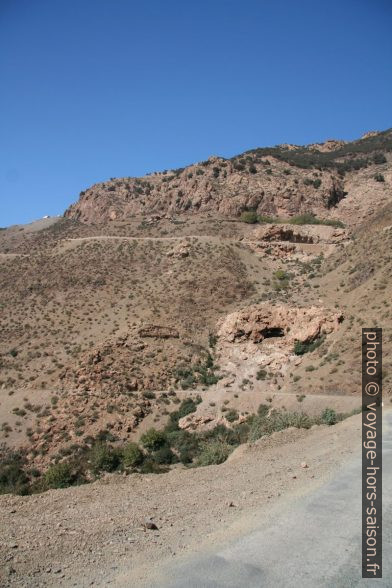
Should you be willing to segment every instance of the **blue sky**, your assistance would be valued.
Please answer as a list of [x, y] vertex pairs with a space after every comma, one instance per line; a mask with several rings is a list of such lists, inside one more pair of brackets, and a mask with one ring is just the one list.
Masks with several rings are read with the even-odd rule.
[[29, 221], [46, 215], [60, 214], [89, 185], [112, 177], [135, 176], [151, 171], [182, 166], [215, 155], [230, 156], [250, 148], [287, 142], [306, 143], [333, 138], [355, 139], [367, 130], [391, 128], [392, 78], [392, 4], [387, 0], [274, 0], [235, 0], [160, 0], [0, 0], [0, 226]]

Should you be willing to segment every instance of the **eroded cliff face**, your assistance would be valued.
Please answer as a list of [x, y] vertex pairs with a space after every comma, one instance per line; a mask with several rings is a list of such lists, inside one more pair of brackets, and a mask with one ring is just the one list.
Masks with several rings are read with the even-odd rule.
[[95, 185], [81, 193], [79, 201], [66, 211], [65, 216], [87, 223], [102, 223], [112, 220], [125, 220], [135, 215], [169, 215], [187, 212], [188, 214], [213, 212], [228, 216], [237, 216], [246, 210], [255, 210], [260, 214], [284, 216], [291, 216], [298, 213], [311, 212], [323, 217], [329, 216], [331, 209], [335, 207], [345, 195], [344, 182], [335, 172], [327, 170], [321, 171], [299, 169], [272, 157], [262, 158], [248, 156], [245, 164], [214, 157], [200, 164], [195, 164], [183, 169], [164, 173], [157, 173], [141, 178], [130, 178], [116, 179]]

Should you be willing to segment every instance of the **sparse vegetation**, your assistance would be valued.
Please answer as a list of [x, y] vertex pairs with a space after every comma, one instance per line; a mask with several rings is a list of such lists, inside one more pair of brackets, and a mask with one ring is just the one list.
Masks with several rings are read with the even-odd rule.
[[250, 224], [255, 224], [259, 222], [259, 218], [256, 212], [254, 211], [246, 211], [241, 214], [240, 220], [243, 222]]
[[[0, 493], [9, 492], [24, 494], [42, 491], [53, 488], [62, 488], [83, 483], [106, 472], [129, 470], [144, 473], [164, 473], [168, 466], [179, 461], [188, 466], [198, 466], [217, 465], [224, 462], [233, 450], [241, 444], [247, 442], [253, 442], [262, 437], [292, 427], [309, 429], [313, 424], [324, 424], [333, 425], [352, 414], [339, 414], [329, 408], [325, 409], [319, 417], [312, 417], [302, 412], [277, 410], [263, 404], [259, 406], [257, 414], [248, 415], [243, 422], [237, 423], [239, 416], [235, 409], [230, 409], [225, 413], [231, 428], [219, 425], [209, 432], [192, 433], [178, 428], [178, 419], [196, 410], [198, 400], [185, 399], [177, 412], [171, 415], [165, 430], [161, 431], [151, 428], [141, 436], [140, 441], [144, 449], [134, 442], [114, 447], [109, 441], [99, 440], [92, 440], [92, 447], [75, 446], [64, 452], [68, 459], [53, 464], [41, 475], [36, 471], [27, 472], [23, 456], [3, 447], [0, 468]], [[296, 397], [300, 403], [305, 395]]]
[[[254, 224], [258, 223], [263, 224], [281, 224], [304, 225], [322, 225], [331, 226], [339, 228], [344, 228], [344, 223], [339, 220], [333, 219], [319, 219], [312, 213], [306, 213], [293, 216], [289, 218], [274, 217], [262, 215], [258, 215], [255, 211], [250, 211], [242, 213], [240, 220], [249, 224]], [[317, 189], [321, 185], [320, 180], [311, 180], [312, 185], [316, 184]]]
[[267, 375], [267, 371], [264, 369], [262, 368], [258, 370], [256, 374], [256, 379], [258, 380], [262, 380], [266, 379]]
[[383, 159], [385, 156], [381, 153], [373, 155], [375, 150], [386, 151], [390, 152], [392, 149], [392, 139], [389, 131], [385, 131], [373, 136], [367, 137], [351, 143], [348, 143], [332, 151], [326, 152], [322, 152], [301, 147], [294, 149], [287, 149], [281, 146], [270, 148], [259, 148], [248, 151], [244, 155], [249, 154], [258, 157], [272, 156], [292, 166], [305, 169], [334, 169], [341, 174], [360, 169], [379, 162], [384, 163]]
[[310, 353], [316, 349], [321, 346], [324, 341], [324, 338], [325, 337], [321, 336], [316, 339], [312, 341], [306, 341], [302, 342], [300, 341], [296, 341], [294, 345], [294, 350], [293, 350], [296, 355], [303, 355], [306, 353]]
[[197, 384], [201, 384], [205, 386], [210, 386], [215, 384], [219, 381], [219, 377], [215, 372], [219, 369], [214, 363], [213, 356], [208, 351], [196, 364], [189, 366], [181, 366], [175, 370], [175, 375], [182, 389], [184, 390], [195, 387]]
[[298, 225], [324, 225], [337, 227], [344, 228], [344, 224], [341, 221], [333, 219], [320, 219], [311, 213], [307, 213], [303, 214], [294, 216], [289, 219], [289, 224]]
[[274, 279], [273, 284], [274, 289], [278, 291], [282, 290], [286, 290], [288, 288], [290, 279], [291, 277], [289, 273], [288, 273], [284, 270], [277, 270], [274, 272], [273, 279]]
[[228, 422], [232, 423], [238, 420], [239, 416], [238, 412], [234, 409], [230, 409], [227, 413], [226, 411], [225, 417]]

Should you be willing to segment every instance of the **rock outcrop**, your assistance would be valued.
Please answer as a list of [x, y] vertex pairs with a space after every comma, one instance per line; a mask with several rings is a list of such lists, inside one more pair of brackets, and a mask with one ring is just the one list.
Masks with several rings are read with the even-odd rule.
[[[153, 325], [147, 325], [127, 335], [118, 337], [84, 354], [80, 359], [77, 365], [73, 364], [65, 368], [60, 375], [62, 388], [79, 390], [88, 392], [94, 390], [104, 394], [109, 393], [126, 394], [131, 392], [164, 388], [171, 382], [172, 372], [178, 361], [181, 345], [178, 332], [175, 328]], [[164, 351], [160, 346], [163, 340], [167, 340]], [[156, 358], [153, 363], [149, 359], [152, 355]], [[165, 361], [159, 359], [164, 353]]]
[[220, 342], [241, 343], [249, 341], [256, 344], [270, 338], [279, 339], [278, 346], [291, 348], [296, 341], [305, 342], [312, 342], [323, 334], [328, 334], [335, 330], [343, 319], [343, 315], [338, 312], [334, 312], [318, 307], [301, 308], [284, 305], [271, 306], [273, 305], [265, 303], [251, 306], [239, 311], [229, 314], [223, 321], [218, 332]]
[[294, 225], [281, 223], [283, 224], [272, 224], [259, 226], [253, 230], [250, 238], [251, 240], [271, 242], [286, 242], [298, 244], [313, 244], [321, 242], [326, 243], [339, 243], [347, 239], [347, 230], [331, 226], [321, 225]]
[[[310, 211], [324, 217], [329, 215], [331, 195], [336, 194], [344, 195], [344, 182], [333, 171], [327, 170], [316, 172], [293, 167], [287, 176], [287, 164], [272, 157], [268, 158], [268, 166], [261, 160], [252, 160], [245, 168], [233, 161], [214, 157], [203, 163], [192, 165], [184, 169], [163, 173], [157, 173], [141, 178], [123, 178], [97, 184], [81, 193], [79, 201], [65, 212], [66, 217], [76, 219], [85, 223], [104, 223], [108, 221], [124, 220], [136, 215], [156, 216], [183, 213], [200, 213], [213, 212], [228, 216], [239, 216], [243, 211], [251, 209], [263, 214], [289, 216]], [[320, 183], [315, 184], [315, 172]]]

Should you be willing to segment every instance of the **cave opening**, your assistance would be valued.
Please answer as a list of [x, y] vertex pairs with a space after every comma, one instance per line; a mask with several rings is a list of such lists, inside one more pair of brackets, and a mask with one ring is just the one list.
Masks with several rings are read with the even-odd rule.
[[279, 337], [283, 337], [285, 333], [283, 329], [279, 327], [270, 327], [262, 330], [261, 333], [262, 337], [265, 338]]

